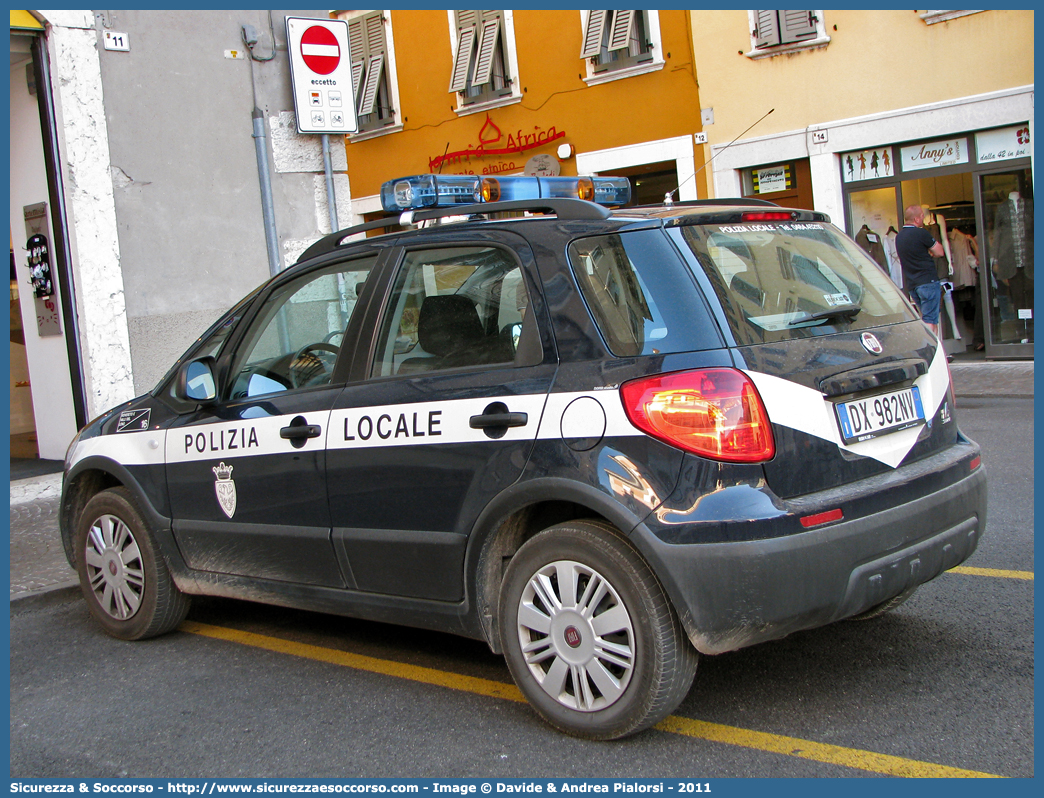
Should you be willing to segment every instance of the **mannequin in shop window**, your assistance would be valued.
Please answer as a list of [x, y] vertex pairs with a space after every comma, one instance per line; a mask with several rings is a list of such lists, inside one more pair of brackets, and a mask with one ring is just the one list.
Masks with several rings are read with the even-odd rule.
[[1011, 191], [1007, 200], [998, 205], [994, 218], [994, 227], [991, 240], [991, 265], [995, 276], [1005, 287], [1013, 305], [1013, 311], [1032, 308], [1033, 280], [1033, 206], [1032, 199], [1023, 198], [1019, 191]]
[[[942, 247], [942, 254], [935, 257], [936, 270], [942, 291], [942, 307], [949, 322], [950, 337], [956, 340], [961, 340], [962, 336], [956, 320], [956, 310], [953, 297], [953, 258], [950, 249], [946, 220], [943, 215], [926, 206], [922, 206], [923, 213], [925, 218], [924, 227]], [[947, 337], [943, 332], [940, 324], [940, 340]]]
[[890, 225], [884, 237], [883, 242], [890, 277], [897, 287], [903, 289], [903, 280], [902, 269], [895, 243], [898, 232], [893, 225]]

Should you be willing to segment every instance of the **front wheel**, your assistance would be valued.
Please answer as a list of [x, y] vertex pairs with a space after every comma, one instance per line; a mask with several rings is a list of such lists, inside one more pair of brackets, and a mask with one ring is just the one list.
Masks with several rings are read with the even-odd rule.
[[89, 500], [78, 520], [74, 541], [78, 576], [90, 612], [109, 634], [127, 640], [145, 639], [170, 631], [179, 625], [188, 612], [190, 600], [174, 584], [162, 555], [158, 550], [129, 492], [121, 487], [102, 491]]
[[526, 542], [513, 557], [507, 569], [501, 593], [499, 616], [502, 643], [512, 677], [538, 713], [552, 726], [577, 737], [601, 740], [621, 738], [650, 727], [674, 710], [687, 694], [696, 671], [698, 654], [690, 644], [660, 584], [637, 552], [608, 524], [591, 520], [565, 523], [547, 529]]

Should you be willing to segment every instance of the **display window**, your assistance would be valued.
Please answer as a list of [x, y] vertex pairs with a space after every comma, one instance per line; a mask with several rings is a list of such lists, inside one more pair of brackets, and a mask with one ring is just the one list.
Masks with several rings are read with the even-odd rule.
[[971, 351], [982, 352], [989, 358], [1033, 357], [1033, 242], [1032, 181], [1027, 155], [1029, 126], [1022, 126], [839, 154], [846, 202], [848, 232], [900, 288], [904, 288], [902, 268], [893, 243], [904, 222], [904, 210], [914, 204], [923, 208], [926, 229], [943, 245], [944, 256], [936, 259], [937, 272], [943, 288], [940, 334], [948, 354]]

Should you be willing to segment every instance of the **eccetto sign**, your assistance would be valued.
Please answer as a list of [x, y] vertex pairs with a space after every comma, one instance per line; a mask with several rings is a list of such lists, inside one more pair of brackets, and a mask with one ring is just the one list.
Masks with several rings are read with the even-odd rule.
[[358, 131], [347, 22], [343, 20], [286, 17], [287, 39], [297, 125], [299, 133], [349, 133]]

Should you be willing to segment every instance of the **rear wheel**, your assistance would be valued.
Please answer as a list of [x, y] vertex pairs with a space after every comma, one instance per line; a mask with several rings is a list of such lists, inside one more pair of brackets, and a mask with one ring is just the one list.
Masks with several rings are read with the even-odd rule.
[[633, 734], [656, 723], [677, 707], [691, 687], [698, 659], [658, 581], [636, 551], [610, 525], [597, 521], [577, 521], [550, 527], [525, 543], [511, 560], [503, 583], [499, 614], [502, 644], [514, 680], [540, 715], [553, 726], [569, 734], [590, 739], [614, 739]]
[[190, 598], [178, 590], [129, 492], [123, 487], [101, 491], [89, 501], [79, 519], [74, 540], [79, 581], [90, 612], [108, 633], [119, 638], [133, 640], [157, 636], [176, 628], [185, 617], [189, 608]]

